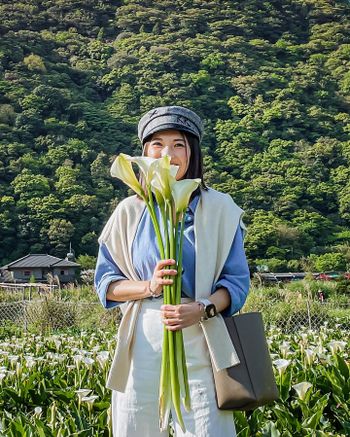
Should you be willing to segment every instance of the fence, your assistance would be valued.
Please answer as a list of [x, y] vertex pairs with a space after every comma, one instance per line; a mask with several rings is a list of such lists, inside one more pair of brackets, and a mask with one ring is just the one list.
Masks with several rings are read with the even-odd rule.
[[73, 330], [114, 328], [121, 318], [119, 309], [105, 311], [99, 303], [89, 302], [72, 302], [49, 299], [45, 299], [25, 300], [13, 302], [0, 303], [0, 326], [7, 329], [42, 333], [66, 329]]
[[[27, 331], [40, 333], [67, 329], [79, 330], [86, 329], [115, 329], [120, 319], [120, 313], [119, 309], [105, 310], [98, 302], [79, 302], [65, 301], [49, 298], [22, 300], [0, 303], [0, 327], [11, 330]], [[339, 326], [343, 329], [350, 329], [350, 311], [349, 304], [336, 305], [329, 303], [302, 298], [292, 302], [279, 301], [278, 299], [269, 299], [261, 300], [254, 298], [246, 303], [243, 312], [252, 311], [258, 311], [262, 312], [266, 327], [272, 325], [280, 327], [285, 332], [293, 332], [305, 326], [316, 330], [326, 322], [331, 326]]]

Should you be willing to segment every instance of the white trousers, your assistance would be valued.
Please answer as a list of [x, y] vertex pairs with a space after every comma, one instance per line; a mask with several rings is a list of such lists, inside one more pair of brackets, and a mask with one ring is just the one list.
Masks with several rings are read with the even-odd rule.
[[[125, 392], [112, 391], [112, 420], [114, 437], [168, 437], [168, 431], [160, 432], [159, 426], [158, 403], [163, 333], [164, 326], [161, 320], [160, 307], [163, 299], [143, 300], [135, 331], [132, 362]], [[185, 349], [188, 371], [192, 410], [188, 414], [182, 407], [182, 413], [186, 429], [184, 434], [176, 421], [176, 414], [172, 414], [176, 437], [236, 437], [236, 432], [232, 412], [217, 409], [213, 377], [209, 354], [204, 335], [200, 326], [196, 324], [183, 330]]]

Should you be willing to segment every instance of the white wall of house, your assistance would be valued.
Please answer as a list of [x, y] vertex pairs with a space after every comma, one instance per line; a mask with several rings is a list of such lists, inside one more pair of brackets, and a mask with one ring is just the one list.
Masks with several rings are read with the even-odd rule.
[[41, 280], [46, 278], [44, 276], [43, 278], [43, 273], [41, 268], [25, 268], [23, 269], [17, 269], [12, 271], [14, 279], [18, 279], [24, 281], [29, 281], [33, 274], [36, 280]]
[[47, 273], [50, 272], [54, 276], [58, 276], [59, 280], [64, 283], [74, 281], [76, 278], [75, 272], [75, 268], [69, 267], [58, 267], [50, 271], [48, 268], [29, 268], [12, 270], [12, 271], [7, 270], [2, 272], [3, 274], [2, 281], [10, 282], [15, 281], [25, 282], [29, 282], [33, 274], [37, 282], [48, 280], [47, 279]]
[[73, 281], [75, 278], [75, 273], [73, 268], [54, 268], [53, 273], [55, 277], [56, 275], [59, 277], [60, 281], [65, 282]]

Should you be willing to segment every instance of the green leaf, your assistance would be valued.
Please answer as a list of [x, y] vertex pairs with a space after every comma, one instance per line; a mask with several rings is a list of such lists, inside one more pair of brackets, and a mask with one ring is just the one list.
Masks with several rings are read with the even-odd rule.
[[328, 393], [323, 396], [316, 402], [312, 408], [315, 412], [311, 417], [307, 418], [302, 422], [302, 426], [305, 428], [311, 428], [312, 430], [316, 429], [317, 425], [318, 425], [320, 420], [323, 413], [323, 411], [326, 406], [327, 405], [330, 394]]
[[241, 411], [234, 411], [233, 414], [234, 421], [237, 433], [237, 437], [248, 437], [251, 435], [250, 430], [249, 424], [247, 420], [246, 413]]
[[271, 421], [269, 421], [263, 428], [261, 431], [262, 431], [261, 436], [264, 437], [277, 437], [281, 436], [281, 435], [277, 428], [275, 423]]
[[20, 405], [23, 403], [23, 399], [19, 396], [15, 390], [11, 388], [4, 388], [4, 392], [6, 395], [14, 400], [16, 404]]
[[35, 421], [35, 428], [36, 434], [34, 434], [39, 436], [37, 437], [50, 437], [53, 435], [51, 431], [41, 420], [36, 418]]
[[338, 369], [344, 377], [347, 382], [349, 378], [349, 367], [343, 358], [338, 354], [336, 356], [337, 365]]

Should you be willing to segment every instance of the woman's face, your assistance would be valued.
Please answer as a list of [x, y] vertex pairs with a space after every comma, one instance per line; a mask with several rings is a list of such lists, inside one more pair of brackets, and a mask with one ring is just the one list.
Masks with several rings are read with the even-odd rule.
[[157, 159], [167, 155], [171, 158], [171, 164], [180, 166], [175, 179], [179, 180], [183, 178], [187, 171], [190, 159], [190, 148], [186, 137], [180, 132], [176, 130], [163, 130], [153, 134], [150, 141], [146, 142], [143, 155]]

